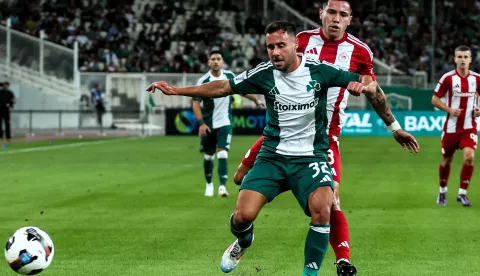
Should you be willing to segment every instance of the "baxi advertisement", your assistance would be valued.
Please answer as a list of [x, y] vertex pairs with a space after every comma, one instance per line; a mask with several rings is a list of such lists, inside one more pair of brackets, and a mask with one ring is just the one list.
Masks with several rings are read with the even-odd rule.
[[[440, 136], [446, 117], [444, 112], [431, 110], [433, 111], [393, 111], [397, 120], [401, 125], [403, 129], [416, 136]], [[350, 111], [346, 110], [343, 122], [342, 136], [387, 136], [391, 135], [383, 122], [377, 114], [373, 111]], [[253, 109], [233, 109], [233, 135], [261, 135], [262, 131], [266, 124], [265, 110]], [[189, 109], [166, 109], [166, 135], [198, 135], [198, 126], [193, 112]]]
[[[404, 130], [415, 136], [439, 136], [441, 134], [446, 117], [444, 112], [438, 111], [393, 111], [394, 115], [396, 119], [400, 124]], [[391, 135], [384, 123], [376, 113], [372, 111], [346, 111], [343, 128], [341, 134], [343, 136], [387, 136]]]

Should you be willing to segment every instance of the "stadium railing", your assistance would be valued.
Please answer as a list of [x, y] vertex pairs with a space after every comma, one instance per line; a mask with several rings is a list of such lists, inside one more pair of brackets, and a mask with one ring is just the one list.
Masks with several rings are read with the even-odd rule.
[[124, 124], [114, 123], [112, 119], [118, 116], [129, 116], [129, 114], [138, 114], [139, 110], [123, 110], [119, 111], [107, 110], [103, 116], [103, 128], [100, 128], [97, 122], [97, 116], [94, 108], [83, 108], [76, 110], [37, 110], [31, 109], [25, 110], [17, 109], [13, 109], [11, 114], [12, 134], [14, 138], [21, 140], [42, 140], [64, 138], [94, 138], [100, 136], [115, 137], [164, 135], [164, 115], [149, 115], [148, 120], [141, 121], [136, 124]]
[[0, 24], [0, 74], [6, 80], [36, 87], [48, 93], [66, 95], [76, 99], [80, 96], [78, 62], [78, 43], [76, 42], [73, 50], [45, 40], [43, 33], [38, 38], [12, 29], [10, 18], [5, 26]]
[[[180, 87], [195, 85], [197, 81], [203, 74], [191, 73], [101, 73], [82, 72], [80, 75], [82, 91], [83, 95], [88, 93], [88, 88], [97, 83], [102, 89], [105, 95], [107, 102], [107, 108], [118, 109], [122, 108], [133, 109], [137, 109], [144, 112], [146, 108], [151, 108], [160, 109], [176, 107], [188, 107], [192, 104], [190, 97], [174, 96], [166, 96], [159, 92], [153, 94], [149, 94], [144, 90], [150, 83], [162, 80], [166, 81], [175, 86]], [[377, 80], [381, 86], [414, 87], [425, 87], [414, 84], [415, 77], [403, 75], [392, 75], [378, 75]], [[367, 105], [367, 100], [363, 97], [349, 97], [349, 107], [356, 109], [365, 109]], [[254, 107], [254, 103], [248, 100], [243, 100], [243, 107], [249, 108]], [[427, 75], [424, 74], [417, 83], [418, 84], [425, 81]], [[136, 116], [130, 119], [138, 119], [138, 116]], [[142, 116], [143, 114], [136, 114]]]

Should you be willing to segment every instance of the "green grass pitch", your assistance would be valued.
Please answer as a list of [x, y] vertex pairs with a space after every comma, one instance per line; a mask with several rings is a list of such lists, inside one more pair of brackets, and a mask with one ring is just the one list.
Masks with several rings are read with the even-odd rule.
[[[52, 265], [40, 275], [78, 276], [121, 275], [135, 276], [162, 275], [223, 275], [219, 268], [219, 263], [224, 250], [234, 239], [229, 230], [228, 219], [233, 210], [238, 191], [232, 180], [236, 168], [244, 154], [257, 138], [253, 136], [233, 137], [229, 160], [229, 198], [205, 198], [202, 157], [198, 151], [198, 137], [165, 137], [126, 139], [89, 143], [85, 140], [12, 144], [9, 148], [0, 148], [0, 242], [4, 243], [17, 228], [30, 225], [37, 226], [49, 233], [55, 244], [55, 255]], [[351, 234], [352, 260], [359, 270], [359, 275], [412, 276], [433, 275], [437, 276], [476, 275], [480, 269], [478, 258], [480, 220], [479, 216], [480, 196], [479, 177], [474, 173], [469, 193], [474, 207], [464, 208], [454, 201], [458, 189], [461, 154], [457, 153], [449, 182], [448, 207], [436, 207], [438, 165], [440, 160], [440, 137], [418, 137], [422, 152], [414, 155], [402, 150], [393, 138], [342, 137], [341, 146], [344, 167], [341, 189], [342, 207], [349, 222]], [[256, 222], [256, 240], [232, 275], [300, 275], [303, 267], [303, 246], [309, 223], [292, 194], [284, 193], [264, 208]], [[319, 275], [335, 275], [334, 252], [330, 248]], [[0, 267], [0, 275], [16, 275], [5, 262]], [[215, 162], [214, 181], [218, 181]], [[82, 142], [76, 146], [64, 146]]]

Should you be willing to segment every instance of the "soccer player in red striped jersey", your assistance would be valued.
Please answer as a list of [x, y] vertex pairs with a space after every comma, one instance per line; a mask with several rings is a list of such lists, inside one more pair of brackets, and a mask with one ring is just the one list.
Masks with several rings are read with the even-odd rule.
[[440, 189], [437, 201], [437, 205], [444, 206], [447, 204], [446, 198], [447, 186], [452, 161], [456, 150], [461, 149], [463, 153], [463, 164], [460, 179], [460, 186], [457, 198], [457, 201], [466, 207], [472, 206], [466, 194], [473, 173], [474, 165], [474, 157], [477, 146], [477, 138], [478, 140], [476, 119], [480, 114], [480, 110], [477, 106], [477, 98], [480, 91], [480, 74], [470, 71], [469, 67], [472, 60], [472, 56], [471, 49], [467, 46], [460, 46], [455, 49], [454, 55], [454, 60], [456, 64], [456, 69], [446, 73], [441, 78], [435, 89], [432, 99], [432, 105], [447, 113], [442, 135], [442, 160], [439, 167], [439, 179]]
[[[330, 0], [323, 5], [319, 12], [322, 27], [317, 29], [302, 32], [297, 35], [298, 43], [298, 52], [309, 55], [313, 55], [320, 59], [334, 64], [344, 70], [370, 76], [371, 81], [375, 81], [375, 76], [373, 70], [373, 55], [368, 46], [357, 38], [345, 31], [352, 19], [352, 9], [350, 1], [342, 0]], [[339, 185], [342, 171], [339, 146], [339, 137], [345, 118], [345, 114], [349, 93], [342, 88], [337, 87], [327, 89], [327, 105], [328, 127], [330, 146], [328, 153], [329, 162], [332, 170], [335, 189], [336, 203], [330, 219], [331, 227], [330, 242], [336, 256], [337, 272], [338, 276], [354, 276], [357, 272], [356, 268], [350, 264], [350, 243], [348, 226], [346, 218], [340, 208], [339, 191]], [[377, 113], [392, 132], [395, 139], [404, 149], [408, 149], [412, 152], [418, 152], [419, 148], [418, 144], [413, 136], [402, 130], [400, 125], [396, 120], [387, 104], [386, 96], [378, 84], [376, 93], [365, 93], [366, 97]], [[253, 166], [257, 155], [262, 145], [263, 135], [247, 153], [234, 176], [234, 182], [240, 184], [246, 174]]]

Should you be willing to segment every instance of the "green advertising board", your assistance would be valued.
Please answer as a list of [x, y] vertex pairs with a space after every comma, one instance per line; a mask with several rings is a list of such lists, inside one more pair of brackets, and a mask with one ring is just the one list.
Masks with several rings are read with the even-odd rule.
[[[386, 86], [382, 88], [385, 93], [389, 103], [392, 110], [399, 110], [397, 111], [406, 110], [435, 110], [431, 103], [432, 96], [433, 94], [433, 90], [425, 89], [416, 89], [405, 87], [398, 87]], [[367, 104], [366, 110], [373, 110], [370, 104]]]

